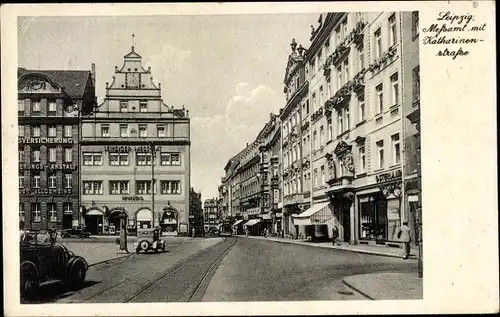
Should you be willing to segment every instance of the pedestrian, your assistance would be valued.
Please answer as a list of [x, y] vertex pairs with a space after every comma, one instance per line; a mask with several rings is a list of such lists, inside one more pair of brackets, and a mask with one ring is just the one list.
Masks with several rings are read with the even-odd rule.
[[335, 245], [337, 240], [339, 236], [339, 231], [337, 226], [335, 225], [332, 230], [332, 244]]
[[196, 231], [194, 227], [192, 229], [192, 237], [195, 238], [195, 235]]
[[403, 226], [400, 227], [397, 235], [399, 239], [403, 244], [404, 252], [404, 259], [408, 259], [410, 252], [411, 234], [410, 228], [408, 226], [408, 222], [404, 221], [406, 222], [403, 222]]
[[267, 238], [267, 228], [264, 228], [264, 237]]

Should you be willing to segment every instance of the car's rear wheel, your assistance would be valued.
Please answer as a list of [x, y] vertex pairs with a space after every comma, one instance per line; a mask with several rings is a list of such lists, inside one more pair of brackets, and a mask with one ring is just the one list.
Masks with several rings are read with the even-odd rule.
[[29, 300], [34, 298], [38, 292], [39, 286], [39, 282], [38, 275], [35, 269], [29, 266], [26, 266], [21, 268], [20, 280], [21, 296], [26, 299]]

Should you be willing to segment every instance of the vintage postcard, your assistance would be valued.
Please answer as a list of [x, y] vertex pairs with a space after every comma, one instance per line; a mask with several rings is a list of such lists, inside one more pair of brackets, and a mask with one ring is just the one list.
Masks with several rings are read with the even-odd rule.
[[498, 228], [495, 84], [495, 4], [489, 1], [271, 3], [2, 5], [2, 118], [4, 297], [7, 316], [142, 315], [266, 315], [459, 313], [498, 312]]

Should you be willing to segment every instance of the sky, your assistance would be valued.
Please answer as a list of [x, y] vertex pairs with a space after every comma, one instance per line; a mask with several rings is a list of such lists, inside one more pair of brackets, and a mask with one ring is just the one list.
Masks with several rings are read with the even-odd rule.
[[90, 70], [92, 62], [96, 64], [96, 92], [99, 103], [104, 99], [106, 82], [111, 82], [115, 66], [122, 67], [123, 56], [131, 51], [131, 46], [135, 45], [135, 51], [143, 57], [143, 67], [150, 66], [155, 83], [161, 83], [163, 101], [170, 106], [180, 107], [184, 106], [190, 111], [191, 125], [191, 185], [206, 199], [218, 196], [218, 186], [224, 173], [224, 167], [229, 159], [244, 148], [247, 142], [252, 142], [270, 117], [270, 113], [276, 113], [286, 104], [283, 89], [283, 80], [292, 38], [307, 49], [312, 25], [316, 26], [319, 14], [277, 14], [273, 15], [165, 16], [66, 17], [24, 17], [18, 19], [18, 66], [30, 69], [69, 69]]

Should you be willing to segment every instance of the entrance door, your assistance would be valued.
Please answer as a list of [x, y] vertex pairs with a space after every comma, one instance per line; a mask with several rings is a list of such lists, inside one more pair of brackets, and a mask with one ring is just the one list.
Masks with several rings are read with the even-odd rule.
[[90, 233], [94, 235], [99, 234], [102, 227], [102, 216], [93, 216], [95, 215], [86, 217], [86, 225], [87, 229]]
[[64, 214], [63, 217], [63, 229], [71, 229], [72, 227], [73, 218], [71, 214]]
[[342, 216], [343, 236], [343, 241], [345, 242], [349, 242], [351, 237], [350, 234], [350, 208], [348, 204], [342, 204]]

